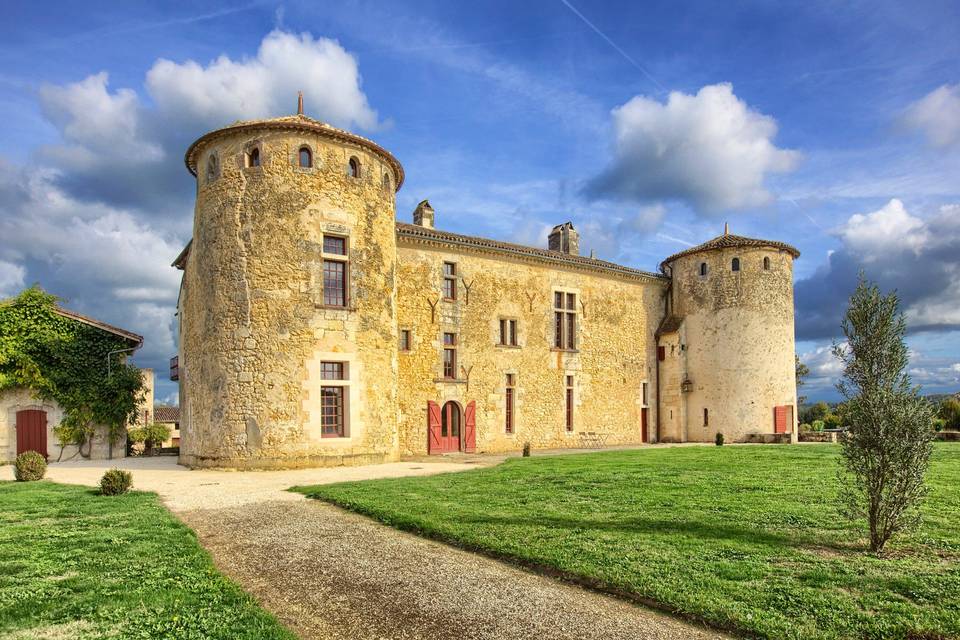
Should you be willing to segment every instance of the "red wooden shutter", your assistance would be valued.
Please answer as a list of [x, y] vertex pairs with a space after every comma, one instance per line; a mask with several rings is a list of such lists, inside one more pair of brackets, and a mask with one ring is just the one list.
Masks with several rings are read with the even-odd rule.
[[786, 419], [787, 415], [786, 406], [777, 406], [774, 408], [775, 428], [775, 433], [787, 433]]
[[657, 356], [659, 361], [664, 361], [665, 359], [665, 347], [663, 346], [658, 346], [657, 349]]
[[440, 438], [441, 432], [441, 407], [436, 403], [428, 400], [428, 453], [441, 453], [441, 442]]
[[464, 449], [465, 453], [472, 453], [476, 451], [476, 405], [474, 400], [467, 404], [465, 414]]

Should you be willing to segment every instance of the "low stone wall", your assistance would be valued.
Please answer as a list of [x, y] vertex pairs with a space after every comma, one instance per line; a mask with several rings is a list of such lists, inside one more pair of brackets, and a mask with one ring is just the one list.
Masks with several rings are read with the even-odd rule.
[[960, 431], [941, 431], [935, 435], [936, 440], [945, 441], [960, 441]]
[[747, 435], [745, 442], [749, 443], [766, 444], [790, 444], [792, 441], [792, 434], [788, 433], [753, 433]]
[[799, 435], [799, 442], [812, 442], [833, 443], [837, 443], [837, 434], [834, 432], [819, 432], [812, 431], [808, 432], [801, 432]]

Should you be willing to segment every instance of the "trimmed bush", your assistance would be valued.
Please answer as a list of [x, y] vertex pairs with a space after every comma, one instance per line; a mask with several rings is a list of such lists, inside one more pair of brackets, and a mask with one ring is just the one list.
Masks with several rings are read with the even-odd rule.
[[724, 436], [721, 432], [717, 432], [716, 434], [715, 441], [716, 446], [723, 446], [724, 444]]
[[522, 455], [524, 457], [530, 457], [531, 451], [531, 445], [529, 442], [527, 442], [523, 444]]
[[825, 422], [822, 420], [813, 420], [812, 427], [815, 432], [822, 432], [825, 427]]
[[105, 472], [100, 482], [101, 495], [119, 495], [127, 492], [130, 488], [132, 484], [132, 475], [130, 472], [114, 468]]
[[804, 433], [812, 431], [812, 426], [808, 423], [802, 423], [799, 425], [799, 429], [801, 433]]
[[18, 455], [15, 460], [15, 467], [14, 472], [16, 481], [35, 481], [43, 478], [47, 468], [47, 463], [45, 457], [36, 451], [27, 451]]

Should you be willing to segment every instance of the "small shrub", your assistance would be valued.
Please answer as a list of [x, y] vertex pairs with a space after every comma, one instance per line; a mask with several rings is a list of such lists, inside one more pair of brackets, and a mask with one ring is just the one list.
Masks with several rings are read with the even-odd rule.
[[14, 472], [16, 481], [35, 481], [43, 478], [47, 468], [47, 463], [45, 457], [36, 451], [27, 451], [18, 455], [15, 460], [15, 467]]
[[130, 488], [132, 484], [132, 475], [130, 472], [114, 468], [105, 472], [100, 482], [101, 495], [119, 495], [127, 492]]
[[144, 455], [153, 455], [155, 448], [161, 446], [163, 442], [169, 439], [171, 431], [169, 427], [162, 423], [152, 423], [152, 424], [132, 428], [128, 430], [128, 439], [131, 444], [136, 443], [142, 443], [144, 446]]
[[825, 422], [822, 420], [813, 420], [812, 427], [815, 432], [822, 432], [825, 427]]
[[716, 446], [723, 446], [724, 444], [724, 437], [723, 433], [719, 432], [716, 433], [715, 442]]
[[524, 457], [530, 457], [531, 453], [531, 445], [529, 442], [527, 442], [523, 444], [522, 455]]
[[935, 432], [939, 432], [943, 431], [946, 426], [946, 421], [942, 418], [933, 418], [933, 427]]
[[808, 423], [802, 423], [799, 425], [799, 429], [801, 433], [806, 433], [812, 431], [812, 425]]

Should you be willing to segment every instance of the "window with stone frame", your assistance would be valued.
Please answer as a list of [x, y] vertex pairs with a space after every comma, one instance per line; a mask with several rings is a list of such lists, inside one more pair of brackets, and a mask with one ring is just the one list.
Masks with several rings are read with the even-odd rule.
[[565, 425], [566, 431], [571, 432], [574, 430], [574, 376], [568, 374], [565, 378]]
[[443, 335], [443, 378], [453, 380], [457, 378], [457, 334], [446, 332]]
[[324, 234], [322, 248], [323, 258], [323, 305], [333, 307], [348, 307], [349, 275], [348, 241], [346, 237]]
[[505, 395], [505, 433], [510, 434], [514, 433], [515, 407], [515, 374], [509, 373], [506, 374]]
[[321, 365], [321, 437], [326, 438], [343, 437], [347, 436], [347, 413], [346, 409], [349, 386], [345, 384], [348, 379], [348, 365], [344, 362], [323, 361]]
[[502, 346], [518, 346], [517, 333], [517, 327], [518, 321], [515, 319], [501, 318], [499, 321], [499, 340], [498, 344]]
[[555, 318], [554, 337], [554, 347], [563, 350], [575, 350], [577, 346], [577, 328], [576, 293], [556, 291], [554, 295], [554, 314]]
[[411, 330], [407, 329], [401, 329], [399, 333], [399, 347], [400, 351], [405, 352], [412, 350], [412, 335]]
[[304, 145], [299, 148], [298, 153], [298, 166], [302, 168], [313, 168], [313, 154], [311, 150], [308, 146]]
[[443, 299], [452, 301], [457, 299], [457, 267], [456, 263], [450, 262], [443, 262]]

